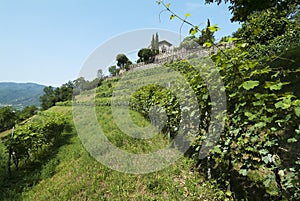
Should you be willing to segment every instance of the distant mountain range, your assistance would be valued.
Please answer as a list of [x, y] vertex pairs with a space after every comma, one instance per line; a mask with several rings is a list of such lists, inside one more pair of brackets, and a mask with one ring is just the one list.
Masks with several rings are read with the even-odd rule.
[[0, 82], [0, 107], [6, 106], [8, 105], [12, 106], [17, 109], [20, 109], [26, 106], [34, 105], [38, 107], [39, 105], [40, 107], [39, 97], [43, 94], [43, 90], [45, 86], [33, 83], [22, 83], [4, 82]]

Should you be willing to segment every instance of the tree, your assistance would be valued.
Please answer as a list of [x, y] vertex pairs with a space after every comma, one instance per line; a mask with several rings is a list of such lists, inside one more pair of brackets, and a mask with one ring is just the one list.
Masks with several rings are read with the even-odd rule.
[[77, 79], [73, 81], [74, 85], [74, 88], [79, 89], [77, 90], [81, 91], [85, 90], [87, 83], [87, 81], [82, 77], [81, 77], [77, 78]]
[[152, 35], [151, 46], [151, 50], [153, 50], [154, 52], [155, 48], [155, 41], [154, 34]]
[[191, 49], [197, 48], [199, 46], [198, 42], [199, 44], [199, 39], [194, 36], [189, 36], [185, 38], [184, 39], [180, 44], [180, 48]]
[[295, 26], [293, 24], [286, 16], [286, 12], [280, 11], [274, 8], [271, 8], [266, 10], [252, 14], [248, 16], [248, 20], [242, 24], [242, 26], [235, 34], [236, 37], [241, 38], [245, 42], [251, 45], [258, 44], [256, 43], [264, 44], [268, 44], [270, 40], [282, 35], [287, 31]]
[[48, 86], [43, 89], [44, 93], [40, 98], [41, 106], [42, 109], [45, 110], [55, 105], [56, 99], [54, 91], [54, 88], [52, 86]]
[[130, 70], [130, 65], [132, 65], [132, 62], [129, 60], [128, 60], [124, 67], [126, 70]]
[[31, 117], [37, 113], [38, 109], [37, 107], [33, 105], [34, 106], [27, 106], [23, 109], [20, 111], [15, 112], [17, 113], [18, 119], [18, 120], [16, 121], [21, 122]]
[[74, 83], [70, 81], [69, 82], [64, 84], [59, 88], [57, 88], [58, 90], [57, 94], [58, 96], [56, 100], [59, 101], [63, 102], [65, 101], [72, 100], [73, 95]]
[[115, 66], [111, 66], [109, 67], [109, 71], [111, 75], [112, 76], [116, 76], [117, 75], [119, 70], [118, 70], [116, 66], [114, 65]]
[[159, 52], [159, 38], [158, 33], [156, 33], [155, 42], [155, 46], [154, 50], [155, 48], [155, 53], [158, 54]]
[[289, 10], [293, 7], [295, 7], [298, 3], [299, 5], [299, 0], [241, 0], [206, 0], [206, 3], [217, 3], [218, 5], [223, 2], [226, 3], [230, 3], [229, 7], [228, 7], [231, 12], [232, 12], [233, 16], [231, 19], [233, 21], [238, 21], [242, 22], [246, 21], [248, 16], [256, 12], [261, 11], [268, 9], [272, 7], [276, 7], [279, 10]]
[[0, 132], [3, 131], [10, 129], [14, 126], [17, 119], [17, 117], [16, 113], [12, 107], [10, 106], [5, 106], [7, 107], [0, 108]]
[[97, 72], [97, 78], [98, 78], [102, 80], [104, 78], [104, 74], [102, 70], [103, 69], [99, 69]]
[[138, 55], [140, 57], [140, 61], [147, 63], [147, 62], [151, 62], [156, 54], [155, 51], [152, 50], [147, 48], [143, 48], [139, 50]]
[[130, 63], [129, 62], [129, 60], [125, 54], [118, 54], [116, 57], [117, 62], [117, 66], [121, 68], [122, 69], [124, 69], [126, 64]]

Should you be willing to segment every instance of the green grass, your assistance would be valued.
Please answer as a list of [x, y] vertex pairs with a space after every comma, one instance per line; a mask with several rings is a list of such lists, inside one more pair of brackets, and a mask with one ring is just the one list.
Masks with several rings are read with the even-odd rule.
[[[223, 193], [218, 189], [216, 185], [205, 180], [204, 176], [199, 174], [197, 170], [191, 171], [195, 163], [193, 159], [184, 157], [178, 160], [167, 168], [156, 172], [145, 174], [128, 174], [112, 170], [94, 159], [84, 148], [76, 131], [73, 120], [72, 112], [72, 107], [62, 103], [61, 106], [52, 107], [48, 111], [65, 114], [71, 126], [72, 127], [65, 131], [59, 141], [46, 152], [40, 152], [41, 156], [26, 163], [21, 164], [19, 170], [16, 170], [14, 165], [12, 165], [12, 177], [8, 179], [5, 175], [5, 169], [7, 161], [7, 155], [4, 144], [0, 142], [0, 200], [72, 200], [188, 200], [222, 200], [224, 197]], [[106, 106], [96, 106], [97, 119], [106, 136], [111, 143], [123, 150], [133, 153], [152, 153], [168, 146], [170, 142], [169, 138], [162, 133], [159, 133], [152, 138], [144, 140], [133, 138], [122, 132], [117, 126], [110, 107]], [[95, 94], [98, 102], [109, 103], [112, 90], [116, 85], [115, 80], [107, 80], [97, 91], [93, 90], [84, 92], [75, 98], [78, 104], [90, 104]], [[149, 126], [150, 123], [137, 112], [130, 111], [130, 118], [137, 125], [141, 127]], [[10, 133], [10, 131], [1, 134], [0, 138]], [[127, 127], [126, 120], [123, 124]]]
[[[187, 158], [182, 158], [172, 165], [165, 169], [154, 173], [136, 175], [123, 173], [112, 170], [103, 165], [90, 156], [88, 152], [83, 147], [73, 125], [69, 132], [65, 132], [59, 142], [47, 153], [43, 153], [43, 158], [22, 165], [19, 170], [15, 170], [13, 165], [12, 179], [5, 179], [5, 166], [1, 165], [0, 200], [110, 200], [221, 200], [222, 195], [215, 185], [205, 181], [204, 177], [190, 169], [194, 164], [194, 160]], [[169, 141], [164, 135], [160, 134], [153, 139], [144, 141], [132, 139], [121, 132], [114, 123], [109, 107], [98, 107], [97, 110], [98, 121], [103, 123], [103, 129], [109, 139], [121, 148], [138, 153], [156, 150], [162, 148]], [[56, 106], [50, 109], [53, 112], [65, 113], [72, 124], [72, 111], [71, 107]], [[146, 126], [149, 124], [139, 113], [133, 112], [131, 114], [132, 120], [141, 126]], [[1, 164], [7, 160], [3, 145], [4, 144], [0, 144]]]

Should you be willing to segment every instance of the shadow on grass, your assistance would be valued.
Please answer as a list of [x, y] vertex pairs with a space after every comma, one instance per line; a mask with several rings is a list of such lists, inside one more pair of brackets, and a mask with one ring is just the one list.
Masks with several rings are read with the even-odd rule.
[[7, 178], [5, 174], [5, 169], [2, 174], [0, 171], [0, 200], [22, 200], [22, 192], [26, 191], [30, 189], [37, 184], [42, 180], [52, 177], [55, 173], [56, 166], [61, 162], [56, 157], [60, 147], [67, 144], [71, 144], [70, 140], [74, 134], [70, 133], [64, 133], [59, 137], [53, 145], [41, 151], [36, 159], [32, 158], [31, 160], [26, 163], [22, 163], [17, 171], [13, 165], [12, 168], [11, 177]]

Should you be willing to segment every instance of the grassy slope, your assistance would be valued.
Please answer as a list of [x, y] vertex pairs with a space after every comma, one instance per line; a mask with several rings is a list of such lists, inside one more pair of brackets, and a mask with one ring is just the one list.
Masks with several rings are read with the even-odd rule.
[[[10, 180], [0, 192], [2, 200], [79, 200], [216, 200], [219, 195], [213, 190], [214, 185], [205, 182], [203, 177], [196, 172], [191, 172], [190, 169], [194, 163], [193, 159], [183, 158], [168, 168], [158, 172], [142, 175], [135, 175], [122, 173], [111, 170], [95, 160], [84, 149], [74, 128], [69, 132], [64, 133], [62, 140], [51, 152], [46, 154], [42, 160], [36, 161], [17, 171], [13, 171], [14, 177]], [[112, 141], [116, 140], [123, 135], [114, 125], [111, 113], [108, 107], [98, 107], [98, 118], [100, 122], [105, 121], [107, 126], [102, 129], [112, 132], [113, 136], [108, 136]], [[70, 106], [64, 106], [51, 108], [52, 111], [65, 113], [72, 122], [72, 110]], [[142, 125], [146, 125], [149, 123], [138, 114], [133, 112], [131, 117]], [[154, 149], [158, 149], [167, 141], [162, 134], [154, 143]], [[135, 144], [132, 148], [135, 151], [143, 148], [138, 146], [132, 141], [121, 144], [121, 148], [131, 149], [130, 143]], [[4, 171], [3, 166], [0, 171]]]
[[[207, 190], [206, 186], [201, 185], [203, 178], [195, 172], [190, 172], [190, 168], [194, 162], [190, 159], [184, 158], [165, 170], [154, 173], [143, 175], [134, 175], [117, 172], [106, 167], [89, 156], [82, 146], [74, 130], [73, 134], [68, 144], [61, 146], [54, 160], [59, 160], [59, 164], [55, 168], [55, 174], [51, 177], [43, 180], [37, 185], [33, 187], [30, 191], [23, 193], [24, 200], [202, 200], [206, 199], [211, 200], [214, 196], [212, 190]], [[111, 118], [108, 108], [102, 108], [101, 113], [100, 122]], [[139, 114], [134, 113], [132, 118], [137, 118], [145, 122]], [[110, 129], [114, 130], [115, 125], [110, 122]], [[119, 135], [118, 130], [113, 133]], [[64, 108], [54, 108], [61, 110]], [[47, 169], [47, 165], [44, 167]]]

